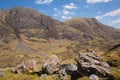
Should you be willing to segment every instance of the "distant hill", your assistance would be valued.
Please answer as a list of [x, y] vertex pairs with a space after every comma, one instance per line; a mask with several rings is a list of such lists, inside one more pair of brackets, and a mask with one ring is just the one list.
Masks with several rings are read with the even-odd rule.
[[93, 39], [96, 38], [100, 38], [105, 40], [116, 39], [120, 39], [120, 30], [113, 28], [107, 25], [103, 24], [96, 19], [94, 18], [75, 18], [71, 19], [64, 22], [69, 25], [71, 27], [77, 29], [81, 32], [82, 32], [84, 37]]

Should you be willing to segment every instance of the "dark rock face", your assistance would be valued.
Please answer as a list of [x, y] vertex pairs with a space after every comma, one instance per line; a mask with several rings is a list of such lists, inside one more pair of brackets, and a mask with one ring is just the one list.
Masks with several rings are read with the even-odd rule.
[[102, 61], [102, 59], [93, 52], [87, 52], [80, 54], [77, 60], [78, 70], [81, 74], [85, 75], [89, 75], [94, 74], [101, 77], [105, 77], [109, 76], [111, 71], [111, 66], [110, 68], [109, 64], [105, 63], [107, 62]]
[[15, 67], [12, 71], [12, 72], [17, 73], [23, 73], [21, 72], [32, 70], [37, 71], [37, 65], [35, 60], [28, 60], [30, 61], [22, 62], [16, 66]]
[[42, 66], [42, 70], [43, 72], [48, 74], [52, 74], [56, 72], [60, 69], [60, 62], [61, 62], [59, 58], [57, 56], [53, 55], [48, 59], [46, 60]]
[[[10, 9], [5, 17], [6, 24], [8, 24], [8, 25], [14, 32], [18, 38], [20, 38], [20, 34], [23, 34], [24, 33], [24, 35], [27, 34], [31, 35], [29, 36], [36, 35], [32, 33], [29, 34], [29, 30], [34, 29], [38, 29], [39, 31], [39, 33], [35, 33], [39, 35], [42, 35], [38, 37], [44, 38], [48, 37], [49, 38], [53, 38], [57, 39], [58, 37], [58, 33], [56, 29], [56, 26], [58, 26], [62, 24], [62, 23], [54, 19], [49, 16], [44, 15], [44, 14], [39, 12], [36, 10], [31, 9], [29, 8], [19, 7], [15, 7], [11, 9]], [[25, 30], [26, 32], [25, 34], [23, 31], [21, 30]], [[40, 34], [42, 33], [45, 35]], [[43, 32], [40, 31], [43, 30]]]

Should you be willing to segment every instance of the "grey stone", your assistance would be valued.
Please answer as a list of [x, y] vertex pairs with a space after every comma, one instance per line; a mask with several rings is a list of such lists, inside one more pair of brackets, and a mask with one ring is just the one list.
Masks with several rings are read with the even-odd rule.
[[65, 80], [67, 75], [66, 69], [60, 69], [58, 73], [59, 74], [59, 78], [62, 80]]
[[51, 57], [46, 60], [45, 61], [43, 65], [42, 64], [42, 69], [45, 73], [50, 74], [52, 74], [60, 69], [60, 63], [61, 61], [57, 56], [53, 55]]
[[92, 74], [95, 74], [99, 76], [103, 77], [107, 76], [111, 74], [110, 71], [111, 73], [111, 67], [98, 56], [97, 57], [96, 53], [90, 52], [84, 52], [86, 53], [82, 53], [79, 55], [77, 60], [78, 70], [81, 74], [88, 75], [88, 76]]
[[47, 77], [47, 74], [42, 74], [40, 77], [41, 79]]
[[71, 71], [77, 71], [77, 65], [73, 64], [65, 64], [61, 67], [64, 69]]
[[66, 64], [62, 65], [61, 69], [58, 71], [59, 77], [61, 80], [65, 80], [66, 79], [68, 74], [72, 75], [76, 70], [77, 72], [77, 65], [73, 64]]
[[4, 77], [5, 75], [5, 71], [0, 71], [0, 77]]
[[99, 80], [99, 77], [93, 74], [89, 76], [89, 80]]

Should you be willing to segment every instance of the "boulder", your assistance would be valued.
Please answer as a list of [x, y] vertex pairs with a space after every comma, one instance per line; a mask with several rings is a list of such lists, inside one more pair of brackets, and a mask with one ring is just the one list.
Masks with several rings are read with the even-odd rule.
[[93, 74], [89, 76], [89, 80], [99, 80], [99, 77]]
[[4, 77], [5, 75], [5, 71], [0, 71], [0, 77]]
[[14, 69], [12, 71], [15, 73], [21, 73], [25, 71], [29, 71], [32, 70], [37, 71], [37, 65], [35, 60], [29, 60], [25, 62], [21, 62], [20, 64], [16, 65]]
[[39, 77], [42, 79], [48, 76], [46, 75], [48, 74], [43, 74]]
[[61, 80], [65, 80], [67, 78], [67, 74], [66, 69], [60, 69], [58, 73], [58, 75]]
[[60, 69], [60, 65], [61, 61], [56, 55], [52, 55], [51, 57], [46, 60], [45, 61], [42, 66], [42, 70], [43, 72], [48, 74], [52, 74], [56, 72]]
[[65, 80], [66, 79], [68, 74], [70, 75], [74, 74], [77, 70], [77, 65], [73, 64], [66, 64], [62, 65], [60, 70], [58, 72], [59, 76], [61, 80]]
[[63, 64], [61, 68], [64, 69], [68, 70], [69, 71], [77, 71], [77, 65], [73, 64], [64, 64], [64, 66]]
[[105, 77], [109, 76], [111, 71], [111, 67], [98, 56], [97, 56], [95, 52], [85, 52], [83, 53], [82, 53], [79, 55], [77, 60], [78, 70], [81, 74], [89, 76], [89, 75], [94, 74], [101, 77]]

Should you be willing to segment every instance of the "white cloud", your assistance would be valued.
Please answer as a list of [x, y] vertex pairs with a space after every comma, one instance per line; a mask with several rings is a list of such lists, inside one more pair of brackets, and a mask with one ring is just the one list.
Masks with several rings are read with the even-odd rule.
[[66, 15], [71, 15], [76, 14], [74, 12], [66, 10], [63, 10], [63, 14]]
[[68, 4], [63, 6], [65, 10], [66, 9], [77, 9], [78, 8], [74, 3], [70, 3]]
[[100, 11], [98, 12], [97, 13], [97, 14], [101, 14], [103, 12]]
[[119, 9], [106, 13], [104, 16], [116, 16], [120, 15], [120, 7]]
[[102, 16], [96, 16], [95, 18], [99, 20], [100, 18], [101, 20]]
[[59, 9], [55, 8], [52, 10], [56, 11]]
[[38, 4], [47, 4], [52, 2], [54, 0], [36, 0], [34, 1]]
[[116, 19], [118, 20], [114, 20], [110, 23], [115, 24], [120, 23], [120, 19]]
[[71, 19], [74, 14], [75, 14], [75, 10], [79, 8], [73, 3], [70, 3], [66, 5], [63, 5], [61, 10], [60, 10], [57, 8], [53, 8], [54, 14], [52, 14], [56, 17], [60, 17], [61, 20]]
[[64, 20], [71, 19], [71, 16], [66, 16], [64, 15], [60, 17]]
[[115, 10], [114, 10], [106, 13], [102, 15], [96, 16], [95, 18], [101, 21], [106, 24], [113, 26], [117, 27], [116, 28], [120, 27], [120, 8]]
[[120, 14], [120, 7], [119, 9], [111, 11], [99, 16], [97, 16], [94, 18], [101, 19], [105, 17], [112, 17], [119, 16]]
[[58, 8], [53, 8], [54, 12], [53, 16], [56, 16], [54, 17], [61, 15], [61, 11], [58, 10]]
[[104, 3], [112, 1], [113, 0], [87, 0], [87, 3], [91, 4], [104, 2]]
[[55, 15], [55, 17], [60, 15], [58, 14], [53, 14], [54, 17]]
[[71, 13], [68, 11], [63, 11], [64, 16], [65, 15], [69, 15]]

